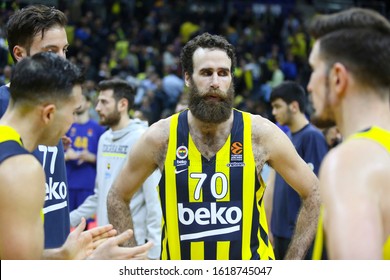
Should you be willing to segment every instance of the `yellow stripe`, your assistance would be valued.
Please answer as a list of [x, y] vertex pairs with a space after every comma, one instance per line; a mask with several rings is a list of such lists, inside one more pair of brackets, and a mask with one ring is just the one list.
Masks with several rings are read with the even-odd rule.
[[167, 250], [165, 248], [168, 248], [167, 247], [167, 232], [165, 224], [165, 220], [166, 219], [162, 218], [162, 232], [163, 232], [165, 237], [162, 241], [162, 248], [164, 248], [163, 251], [162, 249], [161, 256], [161, 260], [166, 260], [168, 259]]
[[373, 140], [374, 141], [379, 143], [386, 148], [386, 149], [390, 154], [390, 140], [389, 142], [390, 136], [390, 131], [388, 131], [376, 126], [373, 126], [370, 130], [356, 133], [347, 138], [347, 140], [358, 139], [364, 138]]
[[[273, 249], [272, 245], [269, 240], [268, 242], [268, 246], [260, 236], [260, 230], [258, 233], [258, 239], [260, 240], [260, 244], [258, 252], [261, 258], [261, 259], [266, 260], [270, 259], [274, 260], [275, 258]], [[265, 209], [264, 204], [264, 200], [262, 200], [261, 205], [258, 205], [258, 210], [260, 214], [260, 217], [259, 222], [262, 227], [268, 235], [269, 229], [268, 231], [268, 226], [267, 222]], [[260, 183], [261, 187], [259, 189], [256, 194], [256, 197], [257, 201], [260, 201], [264, 194], [265, 187], [265, 183], [264, 183], [262, 178], [260, 178]]]
[[243, 137], [244, 141], [243, 145], [244, 149], [244, 155], [243, 162], [245, 162], [245, 166], [243, 168], [243, 198], [242, 207], [244, 215], [243, 214], [242, 245], [242, 259], [250, 259], [252, 254], [251, 252], [250, 243], [252, 224], [253, 213], [254, 187], [254, 177], [255, 169], [254, 160], [252, 148], [251, 133], [251, 123], [250, 114], [242, 113], [244, 128]]
[[[189, 134], [188, 141], [188, 145], [189, 153], [188, 158], [190, 162], [188, 174], [198, 173], [202, 173], [202, 165], [197, 163], [202, 163], [201, 156], [193, 141], [191, 136]], [[196, 242], [190, 242], [190, 258], [193, 260], [204, 260], [204, 241], [200, 241]], [[200, 189], [199, 199], [196, 201], [195, 196], [196, 187], [199, 183], [199, 179], [188, 178], [189, 202], [203, 202], [203, 189]]]
[[322, 258], [323, 249], [324, 245], [324, 239], [323, 224], [323, 220], [324, 210], [322, 206], [321, 205], [319, 218], [318, 220], [317, 231], [314, 243], [312, 258], [314, 260], [321, 260]]
[[383, 248], [383, 256], [384, 260], [390, 260], [390, 236], [389, 236]]
[[[265, 189], [265, 184], [260, 176], [260, 187], [256, 194], [254, 193], [254, 189], [256, 178], [256, 166], [252, 148], [252, 136], [251, 115], [242, 111], [244, 126], [244, 160], [245, 164], [243, 178], [243, 213], [246, 213], [243, 217], [243, 227], [242, 234], [243, 242], [242, 255], [243, 259], [250, 259], [252, 255], [250, 244], [253, 214], [253, 202], [255, 198], [257, 202], [262, 199]], [[270, 243], [267, 245], [262, 239], [259, 230], [257, 233], [257, 237], [259, 241], [259, 245], [258, 252], [261, 258], [262, 259], [267, 260], [270, 258], [275, 259], [273, 249]], [[260, 214], [259, 221], [260, 224], [268, 235], [268, 229], [264, 206], [262, 201], [262, 204], [257, 203], [257, 210]]]
[[15, 141], [18, 143], [22, 146], [23, 146], [23, 144], [20, 139], [20, 136], [16, 130], [9, 126], [1, 125], [0, 126], [0, 143], [3, 142], [11, 140]]
[[[230, 201], [230, 188], [233, 187], [229, 184], [231, 183], [230, 176], [230, 167], [225, 163], [230, 162], [230, 159], [231, 135], [230, 134], [227, 140], [224, 145], [216, 155], [216, 164], [215, 171], [222, 173], [228, 178], [227, 195], [222, 198], [216, 201]], [[218, 241], [217, 245], [216, 260], [229, 260], [230, 241]], [[222, 182], [220, 178], [216, 183], [216, 192], [221, 195], [222, 192]]]
[[178, 120], [178, 116], [177, 114], [171, 117], [170, 131], [170, 135], [168, 144], [168, 148], [166, 156], [166, 162], [164, 166], [165, 178], [165, 193], [166, 217], [170, 217], [166, 221], [166, 230], [167, 234], [166, 237], [169, 241], [169, 251], [171, 259], [181, 259], [180, 246], [179, 236], [178, 221], [177, 203], [176, 188], [176, 176], [169, 176], [169, 174], [174, 174], [175, 168], [173, 162], [176, 158], [176, 137], [171, 137], [176, 135], [176, 131]]

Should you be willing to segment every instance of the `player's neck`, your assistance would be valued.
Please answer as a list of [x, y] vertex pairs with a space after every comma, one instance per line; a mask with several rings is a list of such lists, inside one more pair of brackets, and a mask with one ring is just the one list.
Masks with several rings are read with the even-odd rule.
[[[1, 120], [0, 124], [12, 127], [20, 136], [22, 140], [24, 148], [31, 152], [36, 149], [39, 143], [41, 132], [42, 125], [38, 124], [33, 117], [28, 116], [24, 115], [22, 116], [14, 110], [7, 110], [7, 111]], [[26, 122], [26, 120], [27, 119], [30, 121]]]
[[357, 132], [368, 128], [373, 126], [377, 126], [390, 130], [390, 119], [389, 102], [384, 102], [380, 100], [370, 100], [370, 102], [362, 100], [364, 101], [358, 101], [353, 104], [345, 105], [342, 111], [338, 116], [338, 120], [336, 119], [339, 128], [343, 137], [347, 137]]
[[190, 134], [193, 141], [195, 145], [199, 151], [205, 158], [210, 159], [221, 149], [229, 135], [231, 131], [233, 122], [233, 113], [228, 120], [222, 123], [218, 124], [213, 124], [205, 123], [196, 118], [189, 113], [188, 117]]

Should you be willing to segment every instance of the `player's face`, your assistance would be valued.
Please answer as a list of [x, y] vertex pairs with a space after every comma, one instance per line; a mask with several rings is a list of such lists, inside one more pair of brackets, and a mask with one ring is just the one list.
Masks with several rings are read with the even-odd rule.
[[66, 58], [66, 53], [69, 45], [68, 42], [66, 32], [64, 28], [59, 26], [55, 26], [45, 31], [42, 39], [42, 33], [38, 33], [38, 34], [34, 36], [33, 41], [30, 48], [26, 50], [25, 56], [31, 56], [37, 53], [42, 52], [51, 52], [55, 53], [64, 58]]
[[111, 127], [116, 125], [120, 122], [121, 116], [121, 115], [117, 107], [117, 103], [113, 95], [113, 90], [111, 89], [106, 89], [108, 90], [104, 90], [100, 91], [99, 95], [97, 100], [96, 111], [99, 115], [100, 119], [100, 124], [103, 125]]
[[327, 127], [331, 126], [335, 124], [334, 119], [334, 115], [330, 100], [329, 73], [328, 67], [325, 62], [320, 56], [320, 44], [318, 40], [314, 45], [309, 58], [309, 63], [312, 69], [312, 71], [309, 82], [307, 87], [308, 91], [311, 95], [311, 99], [313, 104], [314, 110], [311, 120], [316, 126], [321, 127]]
[[66, 101], [59, 101], [57, 105], [54, 114], [53, 124], [49, 127], [48, 132], [49, 136], [47, 136], [49, 143], [41, 143], [51, 146], [57, 145], [62, 136], [66, 134], [72, 124], [75, 120], [75, 114], [80, 108], [82, 101], [82, 90], [80, 85], [75, 85], [73, 88], [71, 97]]
[[272, 108], [272, 113], [278, 123], [282, 125], [286, 125], [290, 124], [290, 121], [292, 117], [292, 112], [289, 106], [285, 101], [280, 98], [276, 98], [271, 104]]
[[231, 116], [234, 96], [234, 92], [231, 69], [231, 61], [225, 51], [216, 49], [207, 49], [199, 48], [194, 52], [193, 59], [193, 67], [194, 71], [192, 76], [186, 74], [186, 83], [189, 88], [189, 108], [194, 116], [202, 121], [209, 123], [220, 123], [227, 120]]

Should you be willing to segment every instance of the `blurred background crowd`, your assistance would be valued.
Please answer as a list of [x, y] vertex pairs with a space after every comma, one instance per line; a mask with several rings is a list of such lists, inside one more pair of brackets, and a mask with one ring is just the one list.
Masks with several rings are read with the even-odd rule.
[[[5, 25], [10, 15], [16, 10], [30, 4], [38, 3], [57, 7], [67, 15], [69, 21], [67, 29], [69, 45], [67, 57], [82, 67], [86, 78], [84, 89], [93, 102], [97, 95], [95, 87], [99, 81], [113, 77], [120, 77], [130, 82], [136, 88], [135, 107], [131, 114], [146, 120], [151, 124], [187, 106], [186, 94], [179, 61], [180, 50], [189, 39], [203, 32], [223, 35], [235, 46], [237, 53], [237, 68], [234, 74], [235, 92], [235, 107], [256, 114], [262, 115], [272, 120], [271, 108], [269, 104], [269, 97], [271, 90], [285, 80], [295, 80], [305, 88], [311, 71], [306, 61], [313, 42], [305, 28], [308, 21], [317, 13], [338, 11], [352, 6], [372, 8], [389, 17], [390, 13], [390, 4], [386, 1], [363, 1], [341, 0], [337, 1], [303, 0], [242, 1], [234, 0], [86, 0], [6, 1], [2, 0], [0, 7], [0, 85], [8, 83], [13, 63], [8, 51], [5, 33]], [[91, 118], [99, 118], [91, 106]], [[306, 114], [310, 114], [311, 107], [308, 105]]]

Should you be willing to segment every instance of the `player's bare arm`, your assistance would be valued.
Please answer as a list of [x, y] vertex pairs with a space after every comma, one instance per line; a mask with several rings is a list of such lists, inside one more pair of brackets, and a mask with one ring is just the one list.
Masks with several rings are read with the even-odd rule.
[[[43, 223], [41, 213], [43, 207], [45, 194], [45, 176], [41, 166], [37, 160], [31, 155], [19, 155], [6, 160], [1, 164], [0, 173], [0, 221], [1, 225], [0, 232], [0, 255], [1, 259], [41, 259], [44, 245]], [[27, 165], [29, 168], [23, 168]]]
[[297, 153], [293, 145], [284, 132], [271, 122], [259, 116], [252, 116], [252, 133], [255, 157], [258, 173], [266, 162], [280, 174], [290, 186], [292, 186], [302, 199], [302, 205], [298, 217], [295, 232], [285, 259], [303, 259], [315, 235], [319, 211], [320, 202], [319, 197], [319, 183], [318, 179], [310, 168]]
[[[128, 159], [109, 192], [107, 200], [108, 212], [108, 216], [110, 221], [118, 231], [120, 233], [133, 228], [132, 223], [129, 206], [129, 202], [134, 194], [141, 186], [148, 176], [157, 168], [163, 168], [168, 141], [170, 119], [164, 119], [152, 125], [141, 137], [130, 152]], [[134, 246], [135, 242], [133, 237], [133, 242], [127, 245]]]

